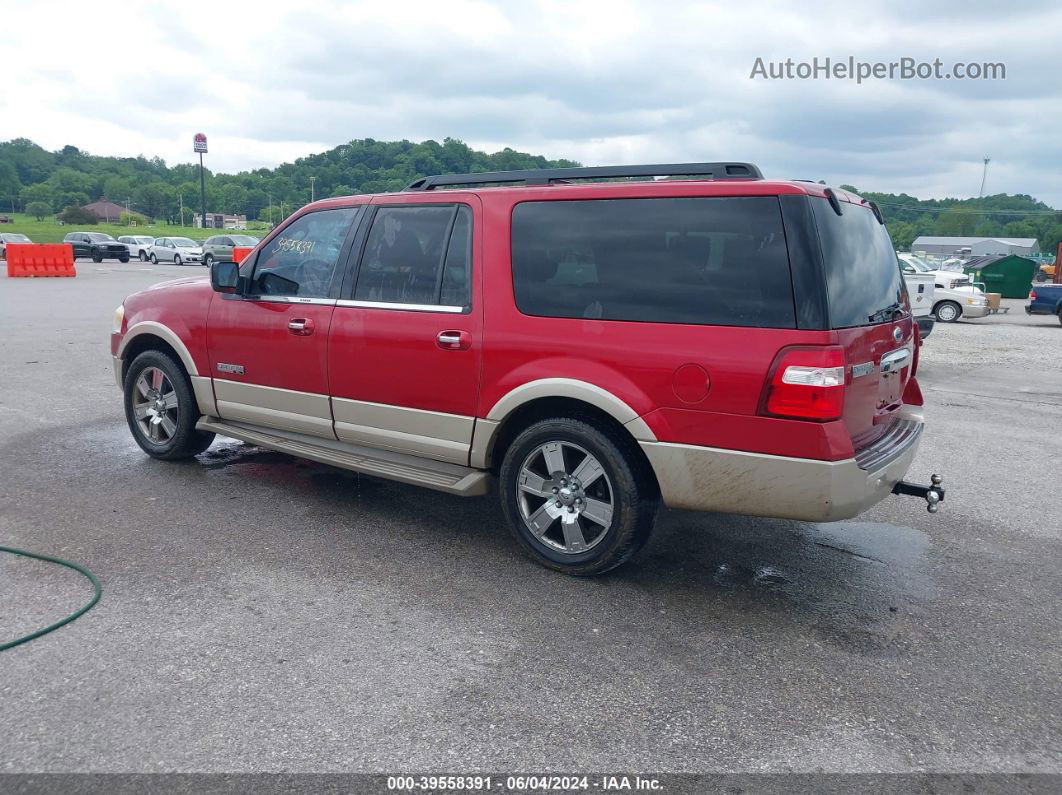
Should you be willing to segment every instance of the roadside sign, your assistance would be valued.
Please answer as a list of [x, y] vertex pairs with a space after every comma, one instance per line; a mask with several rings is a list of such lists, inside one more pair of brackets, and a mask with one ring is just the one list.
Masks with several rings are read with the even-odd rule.
[[207, 138], [205, 134], [201, 133], [195, 133], [193, 140], [193, 151], [197, 153], [205, 153], [208, 151], [207, 144]]

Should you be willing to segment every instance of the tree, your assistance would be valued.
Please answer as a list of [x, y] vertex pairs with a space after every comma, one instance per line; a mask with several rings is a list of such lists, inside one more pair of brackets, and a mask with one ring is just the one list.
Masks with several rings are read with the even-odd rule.
[[19, 197], [21, 186], [15, 165], [7, 159], [0, 159], [0, 201], [10, 202], [13, 210], [14, 203]]
[[25, 211], [39, 221], [52, 214], [52, 209], [49, 203], [38, 201], [34, 201], [25, 206]]
[[60, 221], [66, 224], [83, 225], [94, 225], [99, 221], [94, 213], [77, 206], [73, 205], [65, 207], [60, 213], [58, 217]]
[[54, 190], [44, 182], [24, 187], [19, 194], [21, 201], [26, 205], [36, 202], [43, 202], [54, 208]]

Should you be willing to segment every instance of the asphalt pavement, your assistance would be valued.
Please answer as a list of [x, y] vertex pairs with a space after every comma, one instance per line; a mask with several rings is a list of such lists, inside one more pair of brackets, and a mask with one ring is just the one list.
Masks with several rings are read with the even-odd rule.
[[[938, 327], [921, 352], [929, 428], [910, 476], [944, 473], [947, 501], [936, 516], [913, 498], [890, 498], [857, 520], [826, 524], [664, 511], [653, 539], [633, 563], [601, 579], [572, 579], [527, 563], [511, 543], [494, 497], [465, 499], [356, 475], [223, 439], [191, 462], [163, 463], [144, 456], [129, 435], [111, 373], [108, 342], [112, 311], [127, 293], [197, 269], [80, 261], [77, 279], [0, 279], [0, 543], [75, 560], [91, 568], [105, 585], [102, 602], [88, 614], [52, 634], [0, 654], [0, 771], [672, 771], [1060, 771], [1062, 767], [1062, 575], [1062, 327], [1053, 317], [1027, 317], [1016, 300], [1010, 314]], [[0, 642], [72, 612], [91, 594], [86, 582], [68, 570], [0, 554]]]

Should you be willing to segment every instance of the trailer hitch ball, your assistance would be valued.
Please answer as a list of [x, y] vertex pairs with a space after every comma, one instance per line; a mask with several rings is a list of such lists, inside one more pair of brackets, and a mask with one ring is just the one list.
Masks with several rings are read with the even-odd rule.
[[943, 501], [945, 492], [942, 486], [943, 478], [940, 474], [933, 474], [930, 479], [931, 485], [921, 485], [903, 481], [896, 483], [893, 489], [893, 493], [901, 495], [920, 497], [926, 501], [928, 513], [936, 513], [939, 509], [939, 503]]

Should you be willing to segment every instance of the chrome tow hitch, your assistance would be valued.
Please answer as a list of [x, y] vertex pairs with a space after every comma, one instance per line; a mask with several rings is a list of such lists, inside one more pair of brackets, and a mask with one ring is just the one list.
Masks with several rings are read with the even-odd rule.
[[920, 497], [926, 500], [928, 512], [935, 513], [939, 510], [939, 503], [945, 499], [945, 490], [941, 485], [944, 477], [934, 473], [931, 477], [931, 485], [927, 486], [903, 481], [896, 483], [892, 490], [893, 494]]

